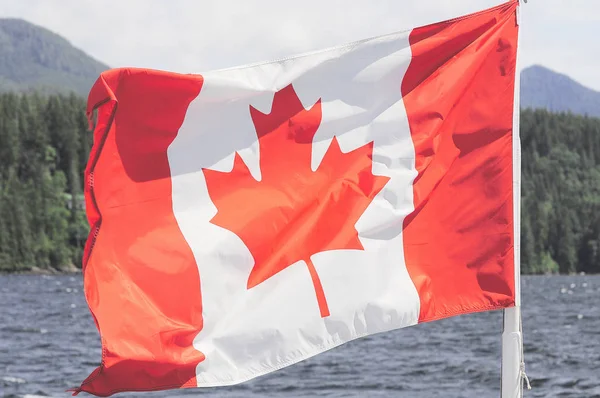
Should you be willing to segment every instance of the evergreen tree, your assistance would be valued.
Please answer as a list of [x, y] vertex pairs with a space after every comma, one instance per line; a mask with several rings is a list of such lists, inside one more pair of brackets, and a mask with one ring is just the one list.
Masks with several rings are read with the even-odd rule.
[[[13, 271], [32, 267], [59, 268], [71, 264], [80, 265], [84, 245], [89, 229], [83, 204], [83, 176], [93, 139], [88, 129], [84, 100], [74, 95], [39, 96], [7, 93], [0, 95], [0, 271]], [[556, 114], [541, 110], [522, 110], [521, 117], [522, 171], [521, 262], [523, 273], [587, 272], [600, 274], [600, 120], [566, 113]]]

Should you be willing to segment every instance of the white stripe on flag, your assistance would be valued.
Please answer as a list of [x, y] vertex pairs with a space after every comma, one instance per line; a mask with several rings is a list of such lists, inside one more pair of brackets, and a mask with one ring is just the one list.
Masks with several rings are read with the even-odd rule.
[[[193, 345], [207, 356], [197, 367], [198, 386], [214, 386], [238, 383], [307, 358], [358, 337], [416, 324], [419, 316], [420, 299], [404, 263], [402, 221], [414, 209], [412, 183], [416, 175], [414, 150], [401, 93], [401, 82], [411, 59], [411, 51], [406, 32], [373, 39], [349, 46], [306, 55], [282, 61], [206, 74], [201, 94], [192, 102], [177, 137], [168, 150], [173, 185], [173, 209], [182, 233], [192, 249], [200, 273], [204, 325]], [[327, 318], [314, 317], [319, 310], [309, 272], [304, 262], [299, 262], [249, 290], [246, 286], [253, 263], [252, 255], [238, 236], [232, 232], [209, 222], [217, 211], [208, 194], [202, 168], [231, 171], [235, 150], [239, 153], [255, 178], [260, 179], [259, 155], [256, 133], [249, 111], [250, 105], [265, 113], [270, 111], [274, 93], [291, 83], [306, 109], [322, 99], [322, 121], [313, 141], [312, 170], [317, 168], [335, 135], [344, 153], [374, 141], [373, 173], [391, 178], [355, 225], [365, 250], [339, 250], [319, 253], [311, 257], [321, 279], [331, 313]]]

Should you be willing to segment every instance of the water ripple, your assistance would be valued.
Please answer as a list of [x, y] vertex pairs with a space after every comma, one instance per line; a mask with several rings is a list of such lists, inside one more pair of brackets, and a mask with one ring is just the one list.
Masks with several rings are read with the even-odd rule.
[[[474, 398], [499, 396], [502, 312], [492, 312], [461, 316], [360, 339], [293, 366], [238, 386], [213, 389], [120, 394], [126, 397], [158, 398], [202, 395], [215, 398], [298, 397], [449, 397]], [[66, 389], [78, 385], [98, 364], [100, 357], [99, 337], [83, 297], [81, 278], [70, 276], [16, 276], [0, 276], [0, 398], [22, 398], [67, 397]], [[600, 276], [524, 277], [522, 281], [525, 351], [528, 373], [533, 389], [526, 397], [600, 397]]]

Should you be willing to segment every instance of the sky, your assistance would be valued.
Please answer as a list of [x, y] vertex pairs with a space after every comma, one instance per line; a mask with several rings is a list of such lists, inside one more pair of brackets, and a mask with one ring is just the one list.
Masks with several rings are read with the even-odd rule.
[[[140, 67], [166, 70], [183, 73], [200, 73], [212, 70], [279, 58], [338, 45], [374, 36], [405, 30], [481, 10], [505, 2], [501, 0], [293, 0], [19, 0], [1, 0], [0, 17], [17, 17], [47, 28], [63, 36], [77, 47], [111, 67]], [[522, 6], [520, 62], [522, 67], [538, 64], [568, 75], [587, 86], [600, 91], [600, 0], [530, 0]]]

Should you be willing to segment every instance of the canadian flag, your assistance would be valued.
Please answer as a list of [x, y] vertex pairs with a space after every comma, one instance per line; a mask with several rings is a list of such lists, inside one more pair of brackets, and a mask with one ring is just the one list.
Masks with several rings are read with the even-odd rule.
[[519, 152], [516, 106], [517, 1], [449, 21], [278, 61], [193, 75], [128, 68], [102, 73], [90, 92], [88, 114], [97, 111], [92, 152], [86, 172], [86, 208], [92, 229], [84, 256], [84, 292], [102, 338], [102, 363], [77, 390], [105, 397], [118, 392], [229, 385], [250, 380], [364, 336], [452, 316], [515, 306], [518, 274], [518, 216]]

